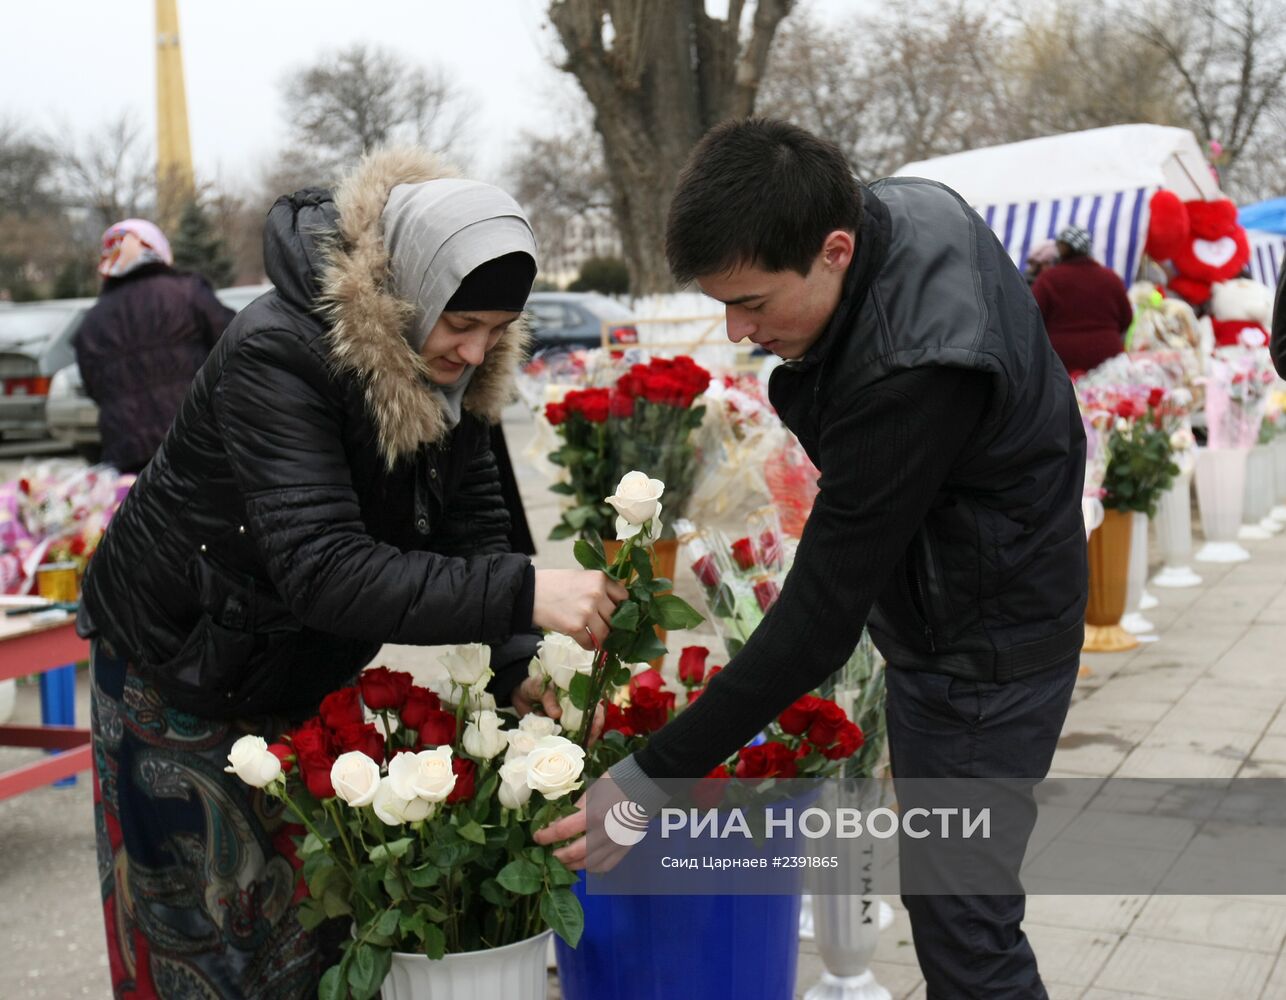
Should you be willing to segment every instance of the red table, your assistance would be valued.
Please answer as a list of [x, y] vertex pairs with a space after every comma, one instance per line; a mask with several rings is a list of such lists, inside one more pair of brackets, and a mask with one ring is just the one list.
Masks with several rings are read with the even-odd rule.
[[[66, 725], [0, 725], [0, 745], [27, 747], [62, 751], [7, 772], [0, 773], [0, 801], [89, 769], [92, 762], [89, 729]], [[28, 616], [8, 617], [0, 615], [0, 680], [46, 672], [89, 659], [89, 642], [76, 636], [73, 615], [67, 615], [61, 620], [32, 623]]]

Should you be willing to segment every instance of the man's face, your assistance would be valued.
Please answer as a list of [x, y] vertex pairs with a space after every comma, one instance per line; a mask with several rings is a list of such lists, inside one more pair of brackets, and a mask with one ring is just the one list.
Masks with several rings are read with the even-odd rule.
[[486, 356], [521, 313], [504, 311], [443, 312], [429, 334], [420, 352], [429, 367], [431, 380], [438, 385], [450, 385], [457, 381], [467, 366], [480, 366]]
[[704, 293], [726, 304], [726, 332], [733, 343], [748, 340], [784, 359], [801, 358], [820, 337], [841, 299], [844, 274], [853, 257], [854, 239], [852, 232], [837, 230], [829, 234], [806, 276], [792, 270], [772, 272], [752, 265], [741, 265], [727, 273], [699, 277], [696, 283]]

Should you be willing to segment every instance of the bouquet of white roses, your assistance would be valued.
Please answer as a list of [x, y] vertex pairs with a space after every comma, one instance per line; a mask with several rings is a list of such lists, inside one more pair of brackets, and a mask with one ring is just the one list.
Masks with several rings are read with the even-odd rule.
[[308, 896], [300, 904], [300, 922], [311, 927], [328, 918], [351, 915], [355, 928], [340, 963], [325, 972], [319, 988], [320, 997], [374, 997], [388, 972], [393, 950], [420, 953], [432, 957], [504, 946], [533, 936], [549, 926], [574, 948], [584, 927], [581, 906], [569, 888], [577, 879], [546, 848], [532, 844], [531, 832], [574, 810], [572, 794], [583, 786], [585, 750], [562, 735], [558, 723], [534, 714], [516, 722], [497, 713], [485, 687], [491, 675], [487, 645], [458, 646], [441, 659], [451, 679], [446, 698], [414, 683], [410, 674], [381, 667], [365, 671], [357, 682], [324, 698], [318, 713], [271, 746], [261, 736], [244, 736], [233, 745], [227, 770], [282, 800], [306, 832], [297, 848]]

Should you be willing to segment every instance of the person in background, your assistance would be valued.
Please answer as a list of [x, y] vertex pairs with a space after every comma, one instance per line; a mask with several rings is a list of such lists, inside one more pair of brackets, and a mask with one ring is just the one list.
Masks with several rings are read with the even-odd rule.
[[172, 251], [164, 233], [153, 223], [140, 219], [126, 219], [108, 228], [103, 235], [98, 270], [103, 279], [102, 291], [74, 336], [74, 350], [85, 390], [98, 406], [103, 461], [126, 473], [137, 473], [150, 461], [173, 421], [193, 379], [235, 312], [220, 303], [203, 276], [174, 271]]
[[317, 711], [322, 698], [352, 681], [385, 643], [420, 645], [488, 643], [494, 676], [487, 689], [498, 705], [560, 716], [557, 699], [526, 673], [542, 628], [564, 632], [587, 648], [603, 641], [624, 588], [596, 570], [536, 570], [527, 556], [514, 553], [488, 430], [510, 399], [527, 340], [520, 318], [536, 271], [534, 236], [520, 206], [494, 186], [452, 177], [422, 150], [372, 152], [333, 192], [311, 188], [277, 200], [265, 221], [264, 258], [273, 289], [237, 314], [193, 384], [168, 435], [111, 522], [86, 576], [77, 631], [90, 638], [96, 822], [110, 973], [116, 997], [288, 1000], [316, 996], [325, 943], [297, 920], [291, 834], [279, 804], [223, 769], [231, 746], [245, 732], [273, 740]]
[[1034, 283], [1041, 273], [1058, 262], [1059, 255], [1056, 242], [1051, 239], [1041, 243], [1032, 249], [1028, 256], [1024, 275], [1029, 285]]
[[1061, 231], [1057, 239], [1059, 262], [1041, 273], [1032, 286], [1032, 292], [1044, 320], [1046, 331], [1057, 355], [1069, 372], [1086, 372], [1124, 350], [1124, 334], [1132, 323], [1133, 313], [1124, 284], [1116, 273], [1100, 264], [1091, 255], [1091, 239], [1087, 230], [1072, 226]]

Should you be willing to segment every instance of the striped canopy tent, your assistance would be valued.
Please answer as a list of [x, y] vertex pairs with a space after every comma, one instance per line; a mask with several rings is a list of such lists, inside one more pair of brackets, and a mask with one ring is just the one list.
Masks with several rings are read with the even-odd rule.
[[1277, 284], [1282, 269], [1286, 264], [1286, 197], [1269, 200], [1242, 207], [1238, 216], [1240, 224], [1246, 229], [1251, 248], [1250, 268], [1255, 279], [1266, 285], [1273, 286]]
[[1032, 248], [1055, 235], [1067, 225], [1077, 225], [1091, 232], [1094, 257], [1119, 274], [1128, 285], [1134, 280], [1146, 240], [1150, 196], [1162, 187], [1176, 192], [1182, 200], [1207, 200], [1224, 197], [1194, 135], [1185, 129], [1141, 124], [1114, 126], [984, 148], [908, 164], [897, 171], [897, 176], [918, 176], [936, 180], [954, 189], [979, 212], [1020, 269]]

